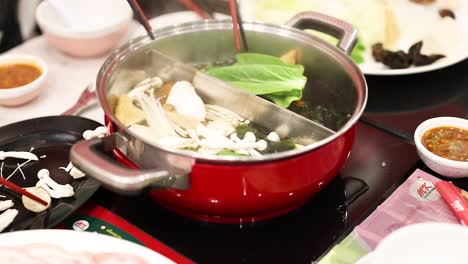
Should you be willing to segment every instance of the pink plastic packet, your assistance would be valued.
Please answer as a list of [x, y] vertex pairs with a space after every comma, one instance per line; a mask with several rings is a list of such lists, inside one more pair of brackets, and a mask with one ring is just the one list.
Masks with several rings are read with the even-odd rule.
[[434, 222], [461, 223], [454, 215], [435, 186], [441, 180], [425, 172], [418, 169], [401, 185], [378, 208], [354, 230], [357, 234], [361, 242], [365, 244], [372, 251], [382, 239], [393, 231], [401, 227], [411, 224], [425, 222]]

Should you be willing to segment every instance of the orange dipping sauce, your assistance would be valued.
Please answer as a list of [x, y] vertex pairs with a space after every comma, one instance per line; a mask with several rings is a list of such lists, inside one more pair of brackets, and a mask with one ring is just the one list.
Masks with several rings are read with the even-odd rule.
[[423, 145], [430, 151], [438, 156], [452, 160], [459, 161], [468, 161], [468, 130], [456, 127], [451, 127], [446, 126], [442, 127], [439, 127], [428, 130], [423, 136], [421, 140]]
[[0, 89], [9, 89], [19, 87], [27, 84], [32, 82], [38, 78], [42, 73], [42, 71], [39, 67], [32, 64], [22, 63], [16, 63], [14, 64], [0, 65]]

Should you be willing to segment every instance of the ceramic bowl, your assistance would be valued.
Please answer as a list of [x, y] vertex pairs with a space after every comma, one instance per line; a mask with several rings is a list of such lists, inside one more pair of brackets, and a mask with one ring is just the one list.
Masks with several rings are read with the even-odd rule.
[[423, 146], [421, 139], [425, 133], [427, 131], [434, 128], [444, 126], [450, 126], [457, 127], [468, 130], [468, 120], [454, 117], [437, 117], [425, 121], [418, 126], [414, 134], [414, 140], [418, 154], [422, 161], [432, 170], [444, 176], [456, 178], [461, 178], [468, 177], [468, 162], [451, 160], [439, 156], [431, 152]]
[[79, 23], [70, 24], [48, 1], [43, 1], [36, 10], [36, 19], [41, 30], [50, 44], [67, 54], [76, 57], [95, 57], [103, 55], [113, 49], [127, 33], [131, 23], [133, 14], [131, 9], [126, 1], [104, 0], [69, 0], [65, 1], [73, 12], [74, 16]]
[[464, 226], [456, 224], [438, 223], [422, 223], [410, 225], [399, 229], [393, 232], [383, 239], [372, 253], [358, 260], [357, 264], [393, 264], [397, 263], [406, 264], [414, 263], [437, 264], [441, 263], [460, 264], [468, 262], [468, 252], [465, 247], [468, 243], [468, 228]]
[[37, 97], [45, 86], [46, 78], [48, 74], [48, 68], [46, 63], [40, 58], [35, 56], [19, 54], [9, 55], [0, 56], [0, 66], [6, 65], [10, 64], [21, 63], [31, 64], [41, 69], [41, 74], [38, 78], [31, 82], [25, 85], [14, 88], [4, 89], [0, 89], [0, 105], [10, 106], [14, 106], [23, 104], [28, 102]]

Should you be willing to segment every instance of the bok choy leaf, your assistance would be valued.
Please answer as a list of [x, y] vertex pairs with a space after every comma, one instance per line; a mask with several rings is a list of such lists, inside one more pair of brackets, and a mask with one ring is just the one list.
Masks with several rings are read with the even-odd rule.
[[307, 79], [304, 75], [304, 67], [301, 65], [293, 65], [284, 63], [280, 58], [263, 54], [249, 53], [241, 53], [236, 56], [237, 63], [230, 66], [208, 68], [207, 72], [211, 75], [229, 83], [234, 86], [241, 88], [251, 93], [262, 96], [285, 108], [289, 106], [293, 101], [301, 99], [302, 95], [302, 91], [306, 85]]

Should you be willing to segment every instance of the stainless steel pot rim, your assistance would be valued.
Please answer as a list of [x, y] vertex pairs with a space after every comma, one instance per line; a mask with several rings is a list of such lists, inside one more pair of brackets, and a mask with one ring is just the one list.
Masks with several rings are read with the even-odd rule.
[[[130, 40], [112, 53], [106, 60], [100, 69], [97, 78], [96, 85], [99, 100], [106, 116], [115, 124], [126, 133], [152, 146], [171, 153], [187, 157], [194, 158], [200, 161], [219, 163], [254, 163], [285, 159], [308, 153], [325, 145], [340, 137], [355, 125], [364, 112], [368, 97], [368, 90], [366, 81], [362, 73], [359, 68], [346, 53], [313, 35], [304, 32], [298, 29], [283, 25], [278, 25], [266, 23], [244, 21], [244, 29], [247, 31], [274, 32], [280, 35], [291, 37], [299, 41], [308, 43], [312, 43], [320, 48], [339, 61], [350, 75], [356, 86], [358, 100], [355, 110], [351, 117], [345, 125], [332, 136], [299, 149], [269, 154], [265, 154], [260, 158], [237, 156], [225, 156], [201, 154], [195, 152], [171, 149], [150, 143], [143, 138], [133, 133], [118, 120], [110, 109], [106, 99], [105, 91], [106, 81], [114, 66], [118, 61], [122, 60], [132, 52], [153, 41], [146, 35], [140, 36]], [[190, 22], [168, 26], [154, 31], [155, 41], [171, 35], [203, 30], [226, 29], [232, 28], [232, 20], [202, 20], [200, 21]]]

